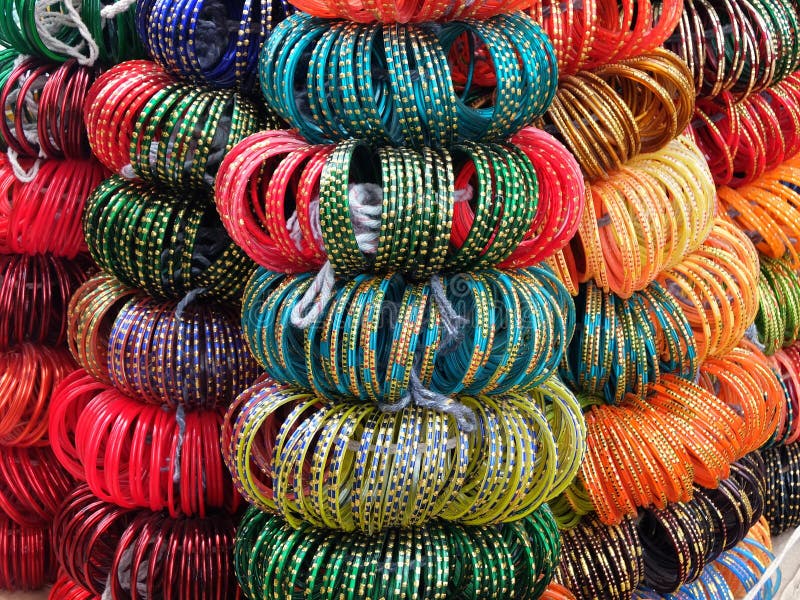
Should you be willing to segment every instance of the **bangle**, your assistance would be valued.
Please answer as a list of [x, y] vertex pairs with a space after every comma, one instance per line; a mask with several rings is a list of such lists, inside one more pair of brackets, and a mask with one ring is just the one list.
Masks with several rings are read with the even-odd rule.
[[26, 341], [56, 346], [64, 343], [66, 331], [66, 310], [68, 301], [72, 294], [86, 278], [87, 261], [80, 256], [74, 261], [66, 261], [48, 254], [31, 256], [23, 255], [0, 255], [0, 349], [6, 350], [15, 345]]
[[784, 403], [781, 411], [779, 423], [772, 439], [768, 442], [769, 446], [782, 444], [789, 445], [800, 439], [800, 387], [800, 349], [795, 344], [786, 348], [777, 350], [769, 359], [769, 363], [778, 379], [784, 391]]
[[58, 577], [50, 590], [48, 598], [54, 600], [96, 600], [97, 596], [70, 578], [68, 574], [62, 570], [59, 570]]
[[54, 557], [54, 549], [51, 545], [49, 528], [31, 527], [21, 526], [4, 516], [0, 520], [0, 557], [0, 589], [9, 590], [38, 590], [55, 580], [57, 566]]
[[[392, 527], [412, 527], [439, 518], [468, 525], [486, 525], [522, 519], [565, 488], [577, 472], [584, 446], [585, 427], [577, 401], [556, 378], [528, 394], [462, 399], [463, 404], [475, 412], [477, 423], [474, 433], [460, 432], [455, 418], [443, 412], [411, 407], [396, 413], [382, 414], [375, 405], [339, 400], [334, 403], [265, 378], [239, 396], [226, 415], [222, 433], [223, 455], [237, 488], [247, 500], [263, 510], [281, 515], [294, 528], [306, 522], [316, 527], [373, 533]], [[518, 458], [509, 472], [499, 471], [493, 466], [500, 453]], [[349, 490], [346, 494], [330, 494], [334, 490]], [[497, 485], [506, 492], [496, 493]]]
[[[254, 4], [242, 1], [220, 4], [205, 3], [201, 0], [174, 4], [159, 0], [147, 0], [138, 6], [136, 12], [136, 28], [148, 54], [169, 72], [177, 76], [198, 79], [219, 88], [235, 87], [249, 92], [257, 82], [258, 52], [276, 25], [296, 9], [285, 1]], [[236, 27], [232, 34], [230, 30], [232, 24]]]
[[[323, 265], [326, 256], [337, 275], [351, 275], [361, 272], [408, 272], [420, 279], [444, 270], [472, 270], [497, 265], [520, 267], [531, 265], [564, 246], [577, 227], [581, 206], [573, 192], [583, 193], [582, 180], [574, 160], [558, 142], [543, 132], [526, 127], [506, 146], [495, 145], [457, 144], [447, 151], [382, 148], [375, 150], [359, 142], [342, 142], [334, 146], [309, 145], [290, 132], [263, 132], [249, 137], [235, 147], [224, 159], [216, 184], [216, 203], [225, 225], [234, 240], [260, 265], [281, 272], [299, 272]], [[403, 229], [392, 219], [393, 214], [403, 217]], [[540, 177], [549, 185], [540, 188]]]
[[[102, 3], [96, 0], [83, 2], [78, 8], [79, 16], [70, 15], [62, 3], [49, 3], [44, 11], [23, 0], [2, 0], [3, 13], [6, 17], [0, 25], [0, 45], [13, 48], [22, 55], [33, 55], [51, 62], [65, 62], [79, 55], [83, 61], [95, 61], [84, 36], [90, 36], [97, 51], [96, 61], [108, 65], [143, 56], [144, 52], [134, 29], [134, 6], [108, 20], [100, 15]], [[43, 39], [42, 31], [49, 33], [50, 39]]]
[[[85, 480], [96, 497], [124, 508], [146, 508], [152, 511], [167, 510], [173, 518], [181, 514], [205, 516], [209, 508], [224, 508], [231, 513], [236, 511], [239, 501], [223, 463], [217, 444], [208, 442], [218, 439], [222, 416], [220, 411], [173, 412], [128, 398], [114, 389], [94, 382], [93, 378], [82, 370], [72, 375], [53, 394], [50, 429], [54, 451], [68, 468], [81, 480]], [[121, 453], [121, 448], [128, 448], [129, 452]]]
[[[281, 22], [267, 40], [260, 58], [260, 86], [269, 105], [313, 144], [350, 138], [365, 139], [371, 143], [410, 146], [414, 148], [448, 146], [464, 140], [505, 140], [544, 112], [555, 94], [557, 67], [552, 47], [542, 31], [525, 13], [502, 14], [484, 21], [451, 21], [432, 31], [415, 25], [357, 25], [343, 21], [324, 21], [299, 12]], [[381, 101], [375, 100], [374, 88], [379, 85]], [[332, 77], [340, 83], [332, 89], [328, 83]]]
[[8, 351], [0, 353], [0, 371], [6, 375], [0, 380], [0, 443], [4, 446], [25, 447], [47, 445], [47, 415], [52, 391], [64, 377], [74, 369], [74, 363], [68, 352], [63, 349], [23, 343]]
[[763, 257], [761, 261], [761, 272], [759, 280], [759, 308], [755, 321], [759, 342], [763, 344], [765, 354], [772, 355], [780, 346], [788, 346], [800, 338], [800, 279], [795, 271], [784, 261]]
[[464, 599], [500, 599], [512, 596], [525, 600], [539, 598], [553, 576], [560, 548], [558, 532], [549, 510], [544, 506], [528, 518], [499, 527], [472, 528], [438, 522], [409, 529], [389, 529], [376, 536], [354, 533], [336, 535], [304, 525], [295, 530], [278, 517], [268, 515], [251, 506], [240, 523], [234, 552], [236, 573], [245, 596], [289, 597], [292, 590], [309, 597], [329, 592], [340, 598], [353, 600], [364, 596], [358, 589], [358, 581], [369, 587], [371, 597], [410, 597], [414, 592], [427, 600], [448, 595], [448, 590], [459, 590]]
[[626, 519], [617, 525], [605, 525], [594, 516], [590, 515], [582, 519], [577, 526], [562, 532], [562, 545], [561, 558], [556, 575], [556, 581], [572, 591], [580, 598], [602, 598], [612, 600], [622, 600], [630, 597], [631, 591], [638, 588], [643, 578], [644, 570], [642, 547], [634, 519]]
[[767, 479], [764, 514], [769, 523], [770, 532], [776, 535], [800, 525], [800, 447], [796, 444], [771, 447], [760, 451], [766, 467]]
[[30, 182], [25, 183], [18, 180], [9, 162], [4, 156], [0, 156], [0, 252], [11, 254], [47, 254], [72, 260], [87, 249], [80, 225], [86, 199], [94, 188], [101, 182], [106, 171], [94, 161], [82, 160], [48, 160], [43, 162]]
[[[0, 105], [3, 109], [3, 116], [0, 120], [0, 135], [9, 148], [21, 156], [35, 157], [84, 159], [91, 157], [85, 131], [83, 116], [83, 105], [90, 86], [96, 75], [96, 70], [80, 65], [73, 59], [61, 65], [52, 65], [33, 58], [27, 58], [14, 67], [3, 81], [0, 91]], [[31, 130], [35, 130], [35, 135], [31, 137]]]
[[503, 4], [497, 0], [490, 0], [476, 4], [463, 0], [452, 2], [441, 0], [425, 0], [421, 2], [410, 2], [406, 0], [384, 0], [380, 2], [369, 0], [346, 1], [338, 0], [296, 0], [292, 3], [297, 9], [317, 17], [328, 19], [343, 19], [366, 24], [374, 22], [393, 23], [422, 23], [434, 21], [445, 21], [469, 19], [485, 20], [495, 16], [527, 9], [528, 3], [518, 0]]
[[95, 189], [87, 201], [83, 216], [83, 231], [91, 254], [97, 264], [124, 284], [139, 288], [153, 297], [179, 299], [194, 290], [202, 290], [201, 296], [221, 301], [237, 301], [241, 296], [243, 285], [254, 266], [227, 236], [212, 205], [201, 195], [160, 191], [152, 184], [128, 181], [119, 176], [113, 176]]
[[[574, 328], [574, 309], [565, 289], [545, 267], [514, 271], [486, 271], [446, 276], [432, 284], [407, 282], [401, 275], [371, 276], [361, 275], [349, 283], [338, 282], [320, 316], [306, 330], [290, 325], [290, 313], [313, 279], [309, 275], [285, 276], [259, 268], [250, 279], [244, 293], [242, 319], [245, 337], [252, 352], [271, 377], [283, 383], [290, 383], [332, 399], [342, 395], [394, 404], [401, 400], [409, 388], [413, 367], [424, 387], [443, 395], [484, 393], [492, 395], [511, 390], [532, 389], [546, 380], [558, 365]], [[468, 320], [459, 336], [444, 330], [444, 319]], [[504, 329], [494, 330], [501, 313], [507, 325]], [[439, 306], [446, 299], [453, 307]], [[431, 291], [438, 284], [439, 292]]]

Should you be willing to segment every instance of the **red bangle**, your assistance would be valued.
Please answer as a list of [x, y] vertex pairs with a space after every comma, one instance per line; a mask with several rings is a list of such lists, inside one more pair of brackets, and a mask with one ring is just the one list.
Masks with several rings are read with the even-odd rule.
[[80, 260], [66, 261], [48, 254], [32, 256], [20, 255], [0, 255], [0, 351], [25, 341], [55, 345], [63, 344], [66, 338], [66, 311], [69, 298], [85, 279], [89, 262], [79, 256]]
[[0, 517], [0, 589], [26, 591], [40, 589], [55, 579], [56, 565], [51, 547], [49, 528], [34, 528], [21, 526], [4, 517]]
[[49, 524], [60, 503], [73, 486], [73, 480], [56, 459], [50, 448], [28, 448], [0, 447], [0, 511], [20, 525], [31, 527], [42, 527]]
[[240, 501], [224, 465], [218, 444], [206, 442], [219, 440], [222, 411], [175, 412], [128, 398], [113, 388], [96, 383], [91, 376], [80, 370], [65, 380], [53, 396], [50, 423], [53, 448], [68, 470], [87, 482], [92, 491], [98, 498], [126, 508], [147, 508], [154, 511], [167, 509], [170, 515], [189, 514], [205, 515], [208, 508], [222, 508], [235, 513]]
[[67, 573], [61, 570], [55, 583], [51, 589], [48, 596], [48, 600], [101, 600], [100, 596], [93, 593], [71, 579]]

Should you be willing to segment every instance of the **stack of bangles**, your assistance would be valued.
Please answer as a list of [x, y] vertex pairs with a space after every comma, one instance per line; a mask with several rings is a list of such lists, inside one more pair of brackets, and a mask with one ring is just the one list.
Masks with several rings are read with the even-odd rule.
[[555, 0], [533, 0], [531, 7], [531, 15], [543, 28], [552, 42], [558, 59], [559, 71], [562, 75], [572, 74], [581, 69], [589, 69], [644, 54], [660, 46], [674, 30], [680, 19], [683, 2], [679, 0], [665, 0], [656, 3], [649, 0], [625, 0], [618, 2], [607, 0], [571, 0], [559, 3]]
[[373, 22], [396, 23], [421, 23], [435, 21], [446, 21], [472, 19], [477, 20], [485, 20], [500, 14], [526, 10], [530, 3], [526, 0], [513, 0], [504, 3], [499, 0], [489, 0], [477, 3], [466, 0], [421, 0], [413, 2], [406, 0], [383, 0], [379, 3], [368, 0], [327, 1], [323, 0], [295, 0], [292, 4], [298, 9], [313, 16], [328, 19], [345, 19], [354, 22], [368, 24]]
[[49, 528], [21, 526], [5, 516], [0, 516], [0, 590], [39, 590], [54, 579], [57, 567], [54, 553], [51, 549]]
[[90, 156], [83, 118], [83, 104], [90, 86], [96, 75], [96, 70], [82, 66], [72, 59], [60, 65], [49, 63], [30, 57], [19, 62], [9, 74], [0, 88], [0, 107], [3, 115], [0, 119], [0, 135], [9, 149], [20, 156], [56, 158], [86, 158]]
[[388, 529], [374, 535], [357, 533], [345, 536], [303, 525], [297, 529], [255, 507], [249, 509], [239, 526], [234, 554], [236, 572], [247, 598], [316, 598], [328, 595], [347, 600], [357, 600], [366, 596], [358, 591], [368, 584], [371, 598], [418, 598], [422, 600], [441, 598], [457, 598], [463, 600], [533, 600], [539, 598], [552, 578], [559, 560], [560, 545], [557, 527], [548, 508], [544, 506], [525, 519], [497, 527], [465, 527], [449, 523], [433, 522], [423, 527]]
[[573, 265], [579, 282], [592, 278], [602, 289], [625, 297], [644, 288], [664, 270], [673, 267], [698, 248], [709, 235], [714, 221], [715, 207], [715, 193], [711, 175], [697, 146], [685, 137], [679, 137], [657, 152], [636, 157], [607, 179], [591, 183], [578, 233], [564, 252], [566, 260]]
[[[106, 170], [96, 162], [87, 160], [44, 160], [29, 182], [19, 181], [9, 161], [4, 155], [0, 155], [0, 252], [7, 254], [50, 254], [72, 260], [87, 248], [80, 227], [85, 202], [90, 193], [102, 181]], [[30, 162], [20, 158], [19, 163], [24, 167]]]
[[229, 404], [238, 394], [254, 382], [259, 373], [258, 366], [245, 343], [237, 315], [225, 306], [206, 303], [189, 304], [183, 308], [175, 301], [160, 301], [126, 288], [104, 274], [86, 282], [73, 296], [68, 311], [68, 340], [74, 356], [81, 366], [98, 379], [141, 401], [176, 408], [180, 406], [187, 410], [208, 409]]
[[800, 444], [795, 443], [788, 445], [781, 445], [761, 450], [761, 455], [765, 463], [767, 472], [767, 488], [764, 514], [769, 522], [771, 532], [775, 535], [800, 526]]
[[76, 260], [69, 261], [47, 254], [38, 255], [0, 254], [0, 351], [6, 350], [17, 344], [27, 341], [55, 346], [65, 343], [67, 330], [66, 308], [71, 296], [86, 278], [87, 262], [80, 254]]
[[792, 186], [800, 186], [800, 162], [796, 159], [784, 163], [780, 166], [765, 173], [751, 183], [735, 189], [724, 186], [717, 188], [719, 211], [720, 215], [747, 233], [761, 255], [774, 259], [782, 259], [794, 270], [800, 269], [800, 192]]
[[21, 525], [29, 527], [45, 527], [49, 525], [60, 503], [73, 486], [73, 480], [56, 458], [52, 450], [48, 447], [19, 448], [13, 447], [0, 447], [0, 513]]
[[408, 146], [416, 148], [449, 146], [461, 140], [505, 140], [544, 113], [556, 92], [557, 66], [552, 47], [541, 29], [525, 14], [520, 12], [496, 16], [484, 21], [452, 21], [430, 28], [413, 25], [360, 25], [344, 21], [325, 21], [300, 12], [290, 16], [274, 29], [260, 55], [260, 85], [267, 102], [310, 143], [323, 143], [350, 138], [367, 140], [372, 143]]
[[755, 180], [767, 171], [794, 157], [800, 150], [800, 74], [795, 74], [758, 94], [754, 94], [737, 103], [732, 95], [725, 93], [712, 100], [698, 101], [692, 125], [694, 136], [708, 161], [716, 184], [739, 187]]
[[738, 0], [711, 3], [700, 0], [685, 0], [676, 32], [666, 40], [665, 46], [679, 55], [691, 70], [697, 95], [704, 97], [715, 97], [726, 91], [731, 92], [738, 100], [760, 91], [790, 75], [800, 66], [800, 48], [797, 43], [796, 35], [800, 22], [797, 5], [790, 0], [757, 0], [753, 2]]
[[761, 275], [759, 279], [759, 308], [755, 322], [758, 333], [758, 341], [763, 344], [765, 353], [771, 355], [781, 347], [790, 345], [800, 338], [800, 276], [787, 263], [781, 260], [761, 258]]
[[583, 487], [599, 517], [604, 523], [619, 523], [625, 515], [634, 515], [639, 507], [664, 508], [668, 502], [685, 502], [691, 498], [693, 481], [705, 487], [716, 487], [721, 479], [729, 476], [731, 462], [747, 453], [755, 442], [768, 440], [774, 429], [766, 432], [755, 427], [761, 415], [750, 404], [740, 407], [748, 411], [741, 415], [712, 392], [690, 382], [665, 374], [644, 401], [630, 397], [623, 405], [594, 405], [585, 415], [587, 427], [587, 452], [581, 467], [579, 477], [564, 496], [580, 512], [580, 504], [573, 501], [573, 497], [581, 498]]
[[552, 127], [574, 155], [589, 180], [604, 179], [640, 153], [655, 152], [666, 145], [684, 130], [689, 123], [694, 110], [694, 99], [689, 72], [677, 56], [663, 49], [657, 49], [641, 56], [561, 78], [556, 96], [542, 119], [545, 130]]
[[319, 268], [327, 258], [337, 275], [347, 276], [360, 272], [402, 271], [423, 278], [444, 270], [471, 270], [499, 265], [505, 268], [531, 266], [562, 248], [575, 233], [580, 219], [584, 187], [578, 166], [568, 151], [547, 133], [526, 127], [506, 144], [459, 143], [446, 150], [373, 147], [353, 140], [332, 146], [309, 144], [290, 131], [262, 132], [244, 139], [225, 157], [216, 180], [216, 205], [232, 238], [259, 264], [274, 271], [301, 272]]
[[228, 236], [213, 205], [204, 195], [160, 188], [152, 184], [127, 180], [115, 175], [98, 186], [87, 200], [83, 216], [83, 232], [93, 258], [100, 267], [123, 283], [138, 288], [153, 297], [180, 299], [193, 290], [202, 290], [201, 296], [221, 301], [239, 302], [244, 285], [254, 266]]
[[89, 142], [94, 155], [109, 169], [131, 177], [138, 176], [153, 182], [181, 187], [207, 189], [211, 186], [223, 156], [241, 139], [267, 126], [274, 127], [278, 124], [273, 117], [270, 122], [265, 121], [262, 112], [254, 102], [235, 91], [200, 88], [175, 81], [156, 64], [146, 61], [131, 61], [119, 64], [100, 75], [89, 90], [85, 104], [85, 118]]
[[690, 502], [670, 504], [666, 509], [647, 509], [643, 511], [637, 525], [643, 548], [645, 586], [659, 593], [670, 593], [686, 583], [696, 580], [708, 564], [743, 540], [751, 528], [762, 516], [766, 482], [763, 462], [757, 454], [745, 457], [733, 465], [731, 477], [722, 481], [718, 489], [708, 490], [697, 488]]
[[[148, 54], [176, 76], [191, 77], [221, 88], [234, 86], [250, 91], [257, 82], [258, 53], [274, 26], [296, 9], [285, 0], [253, 4], [249, 2], [222, 2], [218, 0], [203, 0], [191, 4], [175, 3], [168, 0], [148, 0], [138, 3], [136, 10], [136, 26], [139, 39], [143, 42]], [[231, 33], [231, 24], [236, 28]]]
[[[698, 578], [692, 582], [683, 585], [671, 593], [663, 595], [645, 586], [635, 591], [632, 596], [633, 600], [708, 600], [744, 598], [750, 590], [754, 588], [766, 571], [768, 566], [775, 558], [771, 551], [770, 530], [762, 520], [751, 529], [747, 537], [734, 547], [724, 553], [715, 561], [707, 565]], [[757, 598], [775, 598], [780, 587], [781, 577], [779, 569], [775, 577], [766, 581]]]
[[[66, 378], [53, 394], [50, 411], [50, 442], [59, 461], [76, 479], [87, 482], [94, 495], [103, 500], [125, 508], [147, 508], [152, 511], [167, 510], [173, 518], [181, 514], [205, 516], [208, 508], [222, 508], [235, 513], [240, 498], [233, 490], [230, 478], [224, 466], [218, 442], [222, 416], [219, 410], [173, 411], [132, 399], [98, 381], [84, 371], [78, 370]], [[119, 453], [117, 448], [129, 448], [129, 452]]]
[[783, 387], [785, 396], [784, 409], [781, 413], [781, 418], [775, 436], [771, 442], [776, 445], [790, 445], [800, 440], [800, 345], [795, 344], [778, 350], [771, 356], [769, 361]]
[[609, 403], [619, 403], [629, 394], [644, 398], [650, 384], [658, 381], [661, 373], [666, 372], [691, 380], [697, 372], [696, 350], [693, 333], [689, 323], [675, 299], [656, 283], [626, 299], [603, 293], [593, 282], [581, 286], [579, 295], [575, 299], [577, 328], [575, 335], [569, 345], [560, 373], [567, 384], [585, 394], [602, 397]]
[[50, 590], [48, 598], [54, 600], [97, 600], [98, 596], [94, 594], [70, 578], [68, 574], [62, 570], [60, 570], [57, 578]]
[[59, 563], [71, 580], [98, 597], [105, 593], [114, 598], [189, 598], [201, 600], [216, 598], [238, 600], [242, 597], [237, 586], [233, 567], [234, 525], [231, 517], [225, 513], [215, 513], [206, 517], [170, 517], [162, 512], [132, 511], [104, 502], [94, 497], [87, 486], [81, 485], [68, 496], [62, 505], [53, 525], [53, 539], [60, 541], [54, 548]]
[[61, 380], [76, 367], [71, 356], [65, 348], [51, 348], [36, 344], [22, 343], [7, 351], [0, 353], [0, 372], [3, 376], [0, 380], [0, 445], [21, 447], [42, 446], [47, 443], [47, 417], [51, 394]]
[[735, 226], [717, 217], [709, 236], [700, 247], [675, 266], [660, 273], [656, 280], [675, 297], [691, 325], [696, 340], [698, 360], [702, 361], [708, 356], [722, 356], [734, 348], [754, 321], [758, 310], [758, 282], [760, 271], [758, 254], [746, 234]]
[[575, 527], [561, 532], [562, 550], [555, 580], [572, 591], [579, 598], [594, 598], [608, 600], [629, 600], [633, 591], [638, 588], [644, 576], [644, 567], [642, 546], [634, 519], [626, 519], [617, 525], [607, 525], [601, 522], [593, 515], [588, 515]]
[[241, 395], [227, 412], [222, 436], [223, 454], [239, 491], [259, 509], [280, 514], [294, 528], [305, 522], [317, 527], [373, 533], [389, 527], [418, 526], [437, 518], [469, 525], [485, 525], [522, 519], [566, 488], [576, 474], [585, 448], [585, 426], [578, 400], [555, 377], [530, 393], [459, 399], [476, 414], [477, 427], [470, 434], [460, 431], [452, 415], [414, 406], [395, 413], [381, 413], [375, 405], [343, 400], [330, 401], [265, 378]]
[[[338, 282], [322, 315], [304, 330], [290, 325], [291, 312], [314, 279], [311, 275], [286, 276], [259, 268], [248, 282], [243, 300], [242, 321], [246, 340], [255, 357], [275, 380], [315, 391], [328, 398], [347, 397], [396, 404], [405, 396], [414, 375], [427, 389], [439, 394], [499, 394], [508, 390], [533, 389], [549, 378], [560, 362], [575, 325], [574, 306], [565, 288], [545, 266], [513, 271], [491, 270], [433, 278], [430, 282], [412, 283], [397, 274], [378, 276], [361, 275], [347, 282]], [[452, 335], [452, 322], [465, 321], [461, 335]]]
[[38, 56], [52, 62], [62, 62], [79, 55], [82, 61], [89, 62], [94, 60], [85, 38], [89, 36], [98, 53], [96, 60], [105, 64], [112, 64], [132, 58], [143, 56], [144, 52], [135, 30], [134, 6], [110, 19], [101, 17], [102, 1], [85, 2], [80, 5], [77, 16], [70, 13], [63, 3], [49, 2], [43, 10], [21, 0], [0, 0], [0, 11], [5, 16], [0, 23], [0, 45], [13, 48], [24, 55]]

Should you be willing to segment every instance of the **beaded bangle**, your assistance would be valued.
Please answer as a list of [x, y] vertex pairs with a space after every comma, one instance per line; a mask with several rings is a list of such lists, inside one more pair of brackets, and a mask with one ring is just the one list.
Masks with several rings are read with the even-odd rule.
[[758, 287], [759, 263], [756, 251], [751, 241], [736, 227], [716, 217], [710, 236], [702, 245], [679, 264], [661, 273], [657, 279], [678, 301], [689, 321], [694, 332], [699, 360], [704, 360], [706, 356], [722, 356], [731, 350], [741, 339], [749, 325], [753, 323], [758, 309]]
[[18, 180], [7, 159], [0, 154], [0, 252], [14, 254], [47, 254], [72, 259], [87, 248], [79, 225], [86, 199], [105, 174], [104, 168], [92, 160], [48, 160], [43, 162], [30, 182], [24, 183]]
[[[305, 330], [290, 325], [290, 314], [295, 304], [311, 282], [309, 275], [285, 276], [258, 268], [248, 283], [243, 300], [242, 324], [247, 344], [269, 375], [280, 382], [290, 383], [332, 399], [341, 395], [396, 404], [407, 393], [413, 369], [425, 387], [438, 394], [499, 394], [508, 390], [531, 389], [546, 380], [558, 365], [574, 328], [574, 307], [564, 288], [545, 267], [514, 271], [488, 271], [443, 277], [440, 292], [432, 292], [431, 283], [408, 283], [400, 276], [371, 277], [362, 275], [350, 282], [337, 284], [322, 317]], [[460, 336], [444, 329], [452, 319], [467, 321]], [[451, 307], [443, 306], [431, 295], [444, 296]]]
[[657, 284], [651, 284], [645, 291], [635, 293], [630, 299], [621, 299], [612, 294], [604, 294], [591, 282], [582, 286], [575, 300], [577, 322], [581, 325], [569, 345], [560, 373], [569, 385], [582, 393], [602, 397], [609, 403], [620, 403], [629, 393], [643, 398], [650, 384], [657, 381], [662, 371], [673, 373], [686, 379], [692, 379], [697, 371], [695, 343], [690, 325], [676, 301]]
[[27, 341], [52, 345], [60, 345], [65, 341], [66, 327], [66, 309], [68, 300], [77, 287], [86, 279], [87, 262], [80, 257], [74, 261], [67, 261], [48, 255], [0, 255], [0, 351], [6, 350], [15, 345]]
[[641, 152], [653, 152], [664, 146], [687, 126], [693, 111], [694, 103], [688, 71], [675, 55], [664, 50], [656, 50], [637, 58], [604, 67], [593, 72], [583, 71], [562, 78], [554, 101], [542, 119], [546, 129], [554, 128], [574, 155], [589, 180], [605, 179], [629, 160]]
[[767, 488], [764, 514], [769, 522], [769, 529], [775, 535], [800, 526], [800, 447], [797, 443], [760, 450], [766, 466], [767, 480]]
[[[152, 511], [166, 509], [173, 518], [181, 514], [205, 516], [209, 508], [222, 507], [233, 513], [240, 502], [223, 463], [217, 443], [222, 417], [220, 411], [171, 412], [127, 398], [112, 388], [99, 384], [87, 373], [79, 370], [68, 377], [53, 395], [50, 426], [52, 447], [62, 463], [75, 477], [87, 482], [94, 495], [103, 500], [125, 508], [147, 508]], [[120, 448], [130, 448], [127, 452], [120, 453]]]
[[230, 516], [220, 513], [205, 517], [180, 517], [173, 519], [163, 513], [137, 512], [123, 509], [96, 499], [86, 486], [80, 486], [64, 501], [53, 527], [54, 546], [60, 564], [70, 578], [90, 592], [99, 596], [108, 588], [114, 597], [121, 597], [222, 599], [239, 600], [241, 595], [237, 588], [233, 568], [234, 525]]
[[127, 285], [140, 288], [150, 295], [159, 298], [182, 298], [193, 290], [202, 290], [202, 296], [224, 301], [237, 301], [241, 296], [243, 286], [254, 266], [226, 234], [212, 205], [201, 195], [162, 191], [150, 184], [129, 181], [114, 175], [97, 187], [87, 201], [83, 216], [83, 230], [92, 256], [99, 266]]
[[66, 350], [49, 348], [44, 346], [23, 343], [6, 352], [0, 353], [0, 370], [4, 375], [0, 380], [0, 445], [18, 447], [41, 446], [47, 444], [47, 413], [52, 391], [66, 375], [74, 369], [74, 362]]
[[0, 88], [0, 105], [4, 114], [0, 121], [0, 135], [9, 149], [21, 156], [57, 158], [64, 157], [82, 159], [90, 156], [83, 118], [83, 104], [90, 86], [96, 75], [96, 71], [80, 65], [73, 59], [61, 65], [52, 65], [33, 58], [26, 58], [13, 68]]
[[644, 567], [641, 542], [637, 534], [635, 522], [631, 519], [626, 519], [618, 525], [608, 526], [599, 522], [594, 516], [589, 516], [581, 520], [580, 524], [570, 530], [562, 532], [562, 546], [561, 559], [557, 570], [556, 581], [572, 591], [580, 598], [602, 598], [610, 600], [623, 600], [629, 598], [632, 591], [638, 587], [644, 575]]
[[254, 2], [242, 0], [230, 2], [195, 0], [191, 2], [170, 3], [165, 0], [148, 0], [138, 4], [136, 12], [137, 31], [149, 55], [171, 73], [177, 76], [192, 77], [218, 87], [237, 87], [244, 90], [251, 90], [257, 82], [258, 52], [275, 26], [295, 9], [283, 0], [276, 2]]
[[0, 578], [0, 590], [38, 590], [55, 580], [56, 566], [48, 528], [30, 527], [20, 526], [4, 516], [0, 520]]
[[58, 463], [52, 451], [48, 447], [32, 448], [0, 447], [0, 512], [15, 522], [25, 527], [42, 527], [49, 524], [64, 496], [73, 487], [73, 480], [69, 475]]
[[100, 597], [94, 594], [70, 578], [64, 571], [60, 571], [56, 581], [50, 590], [48, 600], [98, 600]]
[[[498, 264], [519, 267], [531, 265], [564, 246], [577, 227], [583, 186], [576, 164], [561, 145], [546, 133], [525, 127], [508, 146], [459, 144], [446, 151], [383, 148], [375, 150], [357, 142], [342, 142], [333, 147], [308, 145], [291, 132], [264, 132], [249, 137], [235, 147], [224, 159], [216, 184], [216, 204], [232, 237], [258, 263], [275, 271], [298, 272], [321, 266], [326, 256], [339, 276], [365, 271], [402, 271], [426, 278], [441, 270], [471, 270]], [[539, 189], [539, 178], [549, 187]], [[394, 216], [404, 219], [400, 226]]]
[[[411, 25], [357, 25], [343, 21], [323, 21], [298, 12], [277, 26], [262, 50], [260, 61], [260, 84], [267, 102], [306, 139], [313, 143], [360, 137], [373, 143], [412, 146], [448, 146], [463, 140], [505, 140], [544, 112], [556, 91], [557, 67], [551, 44], [538, 26], [524, 13], [500, 15], [485, 21], [453, 21], [432, 29]], [[488, 70], [475, 80], [471, 75], [483, 65]]]
[[341, 599], [407, 597], [414, 595], [422, 600], [444, 597], [457, 597], [467, 600], [517, 598], [525, 600], [540, 597], [555, 572], [560, 548], [558, 532], [548, 508], [542, 507], [531, 516], [498, 528], [493, 527], [471, 528], [435, 522], [423, 527], [404, 529], [389, 529], [376, 536], [355, 533], [342, 535], [304, 526], [296, 530], [277, 517], [267, 515], [251, 507], [240, 524], [234, 552], [236, 573], [246, 597], [290, 597], [293, 593], [309, 597], [330, 593]]
[[[94, 58], [87, 46], [85, 36], [90, 36], [98, 52], [97, 60], [104, 64], [115, 64], [131, 58], [143, 56], [144, 52], [135, 31], [134, 22], [134, 6], [110, 19], [102, 18], [100, 12], [103, 5], [100, 0], [88, 0], [81, 3], [77, 10], [80, 14], [74, 17], [62, 2], [49, 2], [41, 7], [25, 0], [2, 0], [0, 7], [4, 16], [0, 25], [0, 45], [13, 48], [21, 54], [37, 56], [52, 62], [64, 62], [79, 54], [82, 62], [93, 62]], [[46, 40], [45, 32], [54, 39]]]
[[[372, 533], [388, 528], [421, 525], [437, 517], [469, 525], [484, 525], [521, 519], [561, 491], [574, 477], [584, 450], [585, 428], [577, 401], [555, 378], [530, 394], [461, 399], [477, 415], [477, 427], [470, 435], [459, 431], [455, 419], [444, 413], [416, 407], [381, 416], [376, 406], [344, 401], [333, 403], [265, 378], [242, 394], [227, 412], [222, 435], [223, 454], [238, 490], [260, 509], [279, 514], [295, 527], [306, 521], [314, 526]], [[516, 458], [510, 471], [497, 470], [494, 465], [501, 456]]]

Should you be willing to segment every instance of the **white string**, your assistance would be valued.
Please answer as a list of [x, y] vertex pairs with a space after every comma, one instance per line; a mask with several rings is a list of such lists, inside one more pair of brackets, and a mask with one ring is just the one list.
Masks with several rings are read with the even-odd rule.
[[41, 158], [37, 158], [34, 162], [30, 170], [26, 171], [19, 162], [19, 156], [17, 152], [10, 148], [7, 151], [7, 155], [9, 162], [16, 177], [21, 183], [29, 183], [35, 178], [41, 165]]
[[132, 6], [136, 3], [136, 0], [119, 0], [118, 2], [104, 7], [100, 12], [101, 17], [105, 19], [112, 19], [119, 15], [124, 13]]
[[[37, 0], [35, 4], [35, 23], [37, 31], [41, 40], [47, 48], [54, 52], [75, 58], [80, 65], [92, 66], [99, 57], [99, 46], [92, 36], [82, 19], [72, 0]], [[76, 28], [83, 40], [77, 47], [71, 46], [56, 38], [52, 32], [57, 32], [64, 27]], [[56, 10], [50, 10], [51, 6], [61, 5], [66, 8], [66, 14]], [[80, 52], [86, 46], [89, 55], [85, 55]]]
[[781, 564], [788, 555], [789, 551], [800, 541], [800, 528], [797, 528], [787, 541], [781, 552], [771, 563], [754, 587], [749, 591], [743, 600], [755, 600], [761, 590], [767, 582], [771, 580], [778, 570]]

